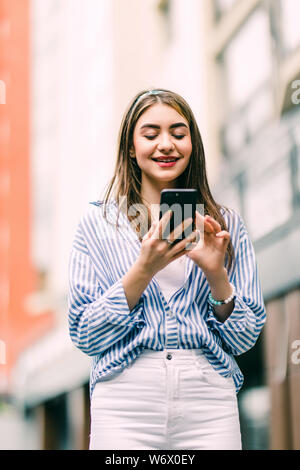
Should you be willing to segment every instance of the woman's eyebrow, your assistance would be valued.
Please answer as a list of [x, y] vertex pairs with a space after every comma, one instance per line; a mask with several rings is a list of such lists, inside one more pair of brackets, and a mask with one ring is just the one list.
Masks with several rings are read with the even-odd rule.
[[[160, 129], [160, 126], [155, 124], [147, 123], [145, 123], [145, 124], [141, 126], [141, 129], [145, 128], [149, 128]], [[188, 128], [188, 127], [185, 123], [181, 122], [177, 122], [179, 123], [175, 123], [171, 125], [170, 124], [170, 128], [184, 127]]]

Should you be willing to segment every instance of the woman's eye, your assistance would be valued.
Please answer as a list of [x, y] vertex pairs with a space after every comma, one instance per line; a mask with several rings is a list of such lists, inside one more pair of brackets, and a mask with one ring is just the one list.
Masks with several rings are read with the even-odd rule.
[[[156, 138], [158, 136], [156, 135], [146, 135], [145, 137], [150, 140], [152, 140]], [[173, 135], [173, 137], [175, 137], [177, 139], [181, 139], [185, 137], [185, 135]]]
[[156, 136], [157, 135], [153, 135], [149, 136], [151, 135], [146, 135], [145, 137], [150, 140], [153, 140]]

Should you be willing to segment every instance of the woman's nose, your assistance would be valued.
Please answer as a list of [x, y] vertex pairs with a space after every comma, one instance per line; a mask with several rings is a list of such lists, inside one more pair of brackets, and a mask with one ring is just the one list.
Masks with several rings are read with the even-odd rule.
[[158, 145], [158, 150], [163, 150], [168, 151], [174, 148], [174, 144], [170, 136], [166, 135], [161, 135]]

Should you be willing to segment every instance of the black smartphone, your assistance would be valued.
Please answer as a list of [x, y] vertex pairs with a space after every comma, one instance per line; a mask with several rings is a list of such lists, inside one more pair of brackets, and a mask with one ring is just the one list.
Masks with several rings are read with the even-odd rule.
[[189, 236], [195, 228], [195, 217], [197, 201], [198, 191], [195, 189], [165, 189], [161, 191], [160, 205], [159, 220], [168, 211], [171, 209], [173, 213], [169, 222], [163, 234], [163, 239], [169, 238], [169, 234], [180, 224], [186, 219], [191, 218], [193, 222], [188, 226], [174, 242], [174, 244]]

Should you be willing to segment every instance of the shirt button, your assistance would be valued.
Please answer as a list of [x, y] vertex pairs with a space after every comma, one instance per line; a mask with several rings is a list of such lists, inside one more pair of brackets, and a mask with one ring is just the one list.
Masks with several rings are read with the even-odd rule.
[[166, 356], [167, 359], [170, 360], [172, 359], [172, 354], [168, 353]]

